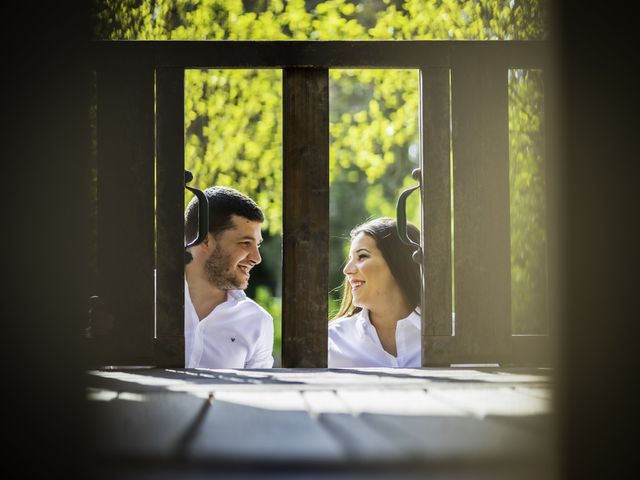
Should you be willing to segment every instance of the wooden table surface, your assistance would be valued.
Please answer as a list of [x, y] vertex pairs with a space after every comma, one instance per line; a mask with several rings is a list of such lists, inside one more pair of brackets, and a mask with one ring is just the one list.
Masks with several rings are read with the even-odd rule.
[[552, 375], [549, 369], [511, 369], [461, 367], [444, 369], [337, 369], [207, 370], [183, 369], [127, 368], [88, 371], [88, 402], [97, 442], [97, 461], [112, 478], [232, 478], [439, 478], [448, 479], [477, 478], [555, 478], [555, 441], [552, 407]]

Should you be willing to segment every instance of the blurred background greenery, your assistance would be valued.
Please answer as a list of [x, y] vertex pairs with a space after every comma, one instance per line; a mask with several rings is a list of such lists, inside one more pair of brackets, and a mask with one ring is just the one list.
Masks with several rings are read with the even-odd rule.
[[[539, 0], [305, 0], [94, 0], [94, 35], [96, 39], [133, 40], [527, 40], [546, 38], [548, 31], [545, 3]], [[196, 186], [229, 185], [253, 197], [265, 212], [263, 263], [255, 269], [247, 294], [272, 313], [276, 328], [274, 355], [279, 367], [281, 314], [282, 157], [281, 71], [272, 69], [246, 70], [208, 70], [187, 70], [185, 77], [185, 167], [193, 172]], [[356, 225], [375, 216], [395, 216], [395, 202], [402, 189], [415, 184], [410, 172], [419, 165], [419, 75], [417, 70], [330, 70], [330, 289], [328, 296], [330, 318], [336, 313], [341, 293], [342, 268], [348, 245], [349, 231]], [[514, 70], [509, 73], [509, 93], [512, 307], [513, 333], [544, 333], [546, 329], [546, 271], [543, 80], [539, 71]], [[416, 195], [412, 195], [408, 207], [408, 219], [419, 226], [420, 205]]]

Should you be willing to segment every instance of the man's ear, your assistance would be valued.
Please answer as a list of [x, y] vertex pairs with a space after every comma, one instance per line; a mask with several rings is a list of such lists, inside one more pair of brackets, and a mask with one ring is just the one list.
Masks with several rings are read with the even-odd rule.
[[208, 233], [204, 240], [200, 243], [190, 248], [190, 250], [195, 259], [196, 256], [201, 257], [207, 257], [210, 253], [215, 247], [215, 240], [212, 234]]
[[201, 245], [207, 249], [208, 250], [209, 250], [215, 247], [215, 239], [213, 235], [209, 232], [203, 241]]

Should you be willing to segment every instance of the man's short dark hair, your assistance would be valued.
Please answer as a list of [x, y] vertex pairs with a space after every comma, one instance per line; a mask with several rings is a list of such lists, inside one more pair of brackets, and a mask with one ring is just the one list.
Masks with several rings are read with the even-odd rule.
[[[233, 224], [231, 219], [232, 215], [237, 215], [252, 221], [260, 222], [264, 222], [264, 214], [255, 202], [249, 197], [230, 187], [217, 186], [207, 188], [203, 191], [207, 198], [209, 206], [209, 231], [212, 235], [216, 236], [228, 229], [232, 228]], [[187, 206], [185, 213], [185, 237], [188, 242], [192, 241], [196, 237], [198, 229], [198, 220], [197, 197], [194, 196]]]

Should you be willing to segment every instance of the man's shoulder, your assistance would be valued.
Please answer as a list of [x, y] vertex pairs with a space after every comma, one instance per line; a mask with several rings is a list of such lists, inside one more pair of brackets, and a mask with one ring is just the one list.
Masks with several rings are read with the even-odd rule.
[[230, 295], [237, 301], [237, 305], [248, 312], [261, 318], [267, 319], [272, 322], [272, 317], [265, 309], [252, 299], [247, 296], [244, 291], [240, 290], [231, 290]]
[[257, 314], [258, 314], [262, 317], [269, 320], [270, 321], [274, 320], [273, 319], [270, 313], [268, 312], [260, 305], [252, 299], [246, 296], [244, 302], [247, 302], [250, 307], [248, 308], [251, 308], [255, 310]]

